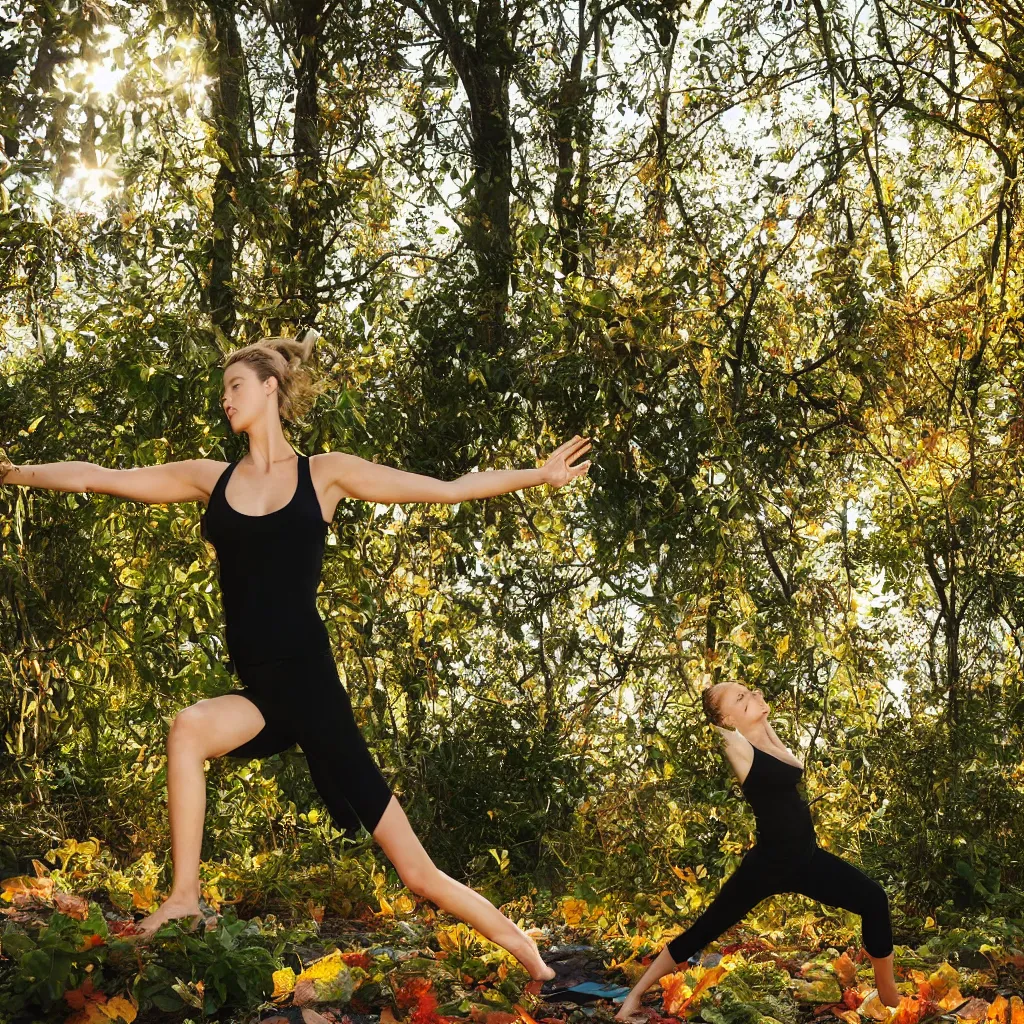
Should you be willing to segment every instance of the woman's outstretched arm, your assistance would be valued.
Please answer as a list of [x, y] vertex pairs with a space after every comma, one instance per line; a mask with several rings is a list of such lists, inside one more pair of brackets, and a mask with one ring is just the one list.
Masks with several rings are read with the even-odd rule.
[[489, 497], [545, 483], [557, 488], [589, 469], [589, 461], [576, 466], [569, 464], [590, 449], [590, 442], [578, 435], [555, 450], [542, 467], [535, 469], [470, 472], [450, 482], [377, 464], [343, 452], [326, 453], [332, 467], [332, 482], [346, 497], [386, 504], [410, 502], [456, 503], [471, 499]]
[[122, 470], [103, 467], [89, 462], [75, 461], [13, 466], [4, 473], [5, 462], [0, 459], [0, 477], [3, 483], [78, 493], [105, 493], [150, 504], [161, 504], [184, 501], [205, 500], [209, 492], [206, 487], [207, 479], [221, 465], [208, 460], [188, 460]]

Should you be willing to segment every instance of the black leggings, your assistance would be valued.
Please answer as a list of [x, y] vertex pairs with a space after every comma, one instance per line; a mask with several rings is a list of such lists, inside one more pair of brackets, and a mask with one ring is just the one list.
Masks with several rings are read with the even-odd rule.
[[786, 856], [766, 851], [756, 845], [747, 851], [737, 869], [723, 884], [715, 899], [687, 930], [671, 940], [666, 947], [675, 964], [683, 962], [745, 917], [759, 902], [772, 895], [791, 892], [803, 895], [824, 904], [852, 911], [861, 916], [863, 945], [871, 957], [884, 958], [894, 951], [887, 894], [880, 885], [855, 866], [816, 846], [809, 855]]
[[353, 837], [361, 823], [371, 834], [377, 826], [391, 798], [391, 791], [374, 761], [355, 722], [349, 697], [339, 677], [332, 651], [305, 656], [279, 659], [251, 665], [235, 664], [244, 688], [231, 691], [247, 698], [260, 710], [266, 724], [256, 736], [225, 755], [245, 759], [264, 758], [298, 744], [306, 756], [312, 781], [338, 829]]

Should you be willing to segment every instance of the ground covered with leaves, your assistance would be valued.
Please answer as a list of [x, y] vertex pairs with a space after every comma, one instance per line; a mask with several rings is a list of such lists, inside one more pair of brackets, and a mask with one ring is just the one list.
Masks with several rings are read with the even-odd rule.
[[[2, 880], [4, 926], [0, 941], [0, 1022], [58, 1021], [67, 1024], [139, 1024], [212, 1019], [249, 1024], [292, 1012], [292, 1020], [344, 1024], [580, 1024], [613, 1020], [614, 1002], [566, 995], [545, 1001], [519, 962], [472, 930], [398, 889], [356, 906], [346, 915], [325, 915], [324, 906], [310, 903], [297, 914], [240, 916], [213, 885], [206, 892], [220, 913], [191, 930], [187, 922], [170, 921], [148, 941], [138, 940], [135, 920], [158, 905], [160, 895], [151, 886], [131, 887], [105, 867], [94, 842], [67, 841], [33, 864], [33, 874]], [[753, 916], [647, 994], [643, 1010], [649, 1024], [701, 1020], [711, 1024], [804, 1024], [811, 1020], [866, 1024], [924, 1024], [941, 1019], [989, 1024], [1024, 1024], [1024, 931], [1011, 920], [988, 920], [972, 928], [943, 926], [928, 917], [916, 944], [897, 944], [895, 962], [902, 1003], [892, 1011], [873, 995], [871, 963], [857, 946], [855, 917], [816, 917], [792, 914], [784, 926]], [[571, 896], [547, 902], [534, 889], [533, 896], [503, 909], [531, 933], [548, 956], [577, 951], [583, 977], [624, 985], [634, 984], [677, 925], [627, 908], [611, 908]]]

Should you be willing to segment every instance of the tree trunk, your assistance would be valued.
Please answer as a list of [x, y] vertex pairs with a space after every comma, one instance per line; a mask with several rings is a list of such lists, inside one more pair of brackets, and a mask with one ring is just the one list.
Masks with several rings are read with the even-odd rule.
[[323, 242], [320, 236], [319, 189], [321, 174], [318, 81], [322, 56], [321, 19], [324, 12], [322, 0], [292, 0], [297, 58], [295, 115], [293, 136], [296, 159], [296, 183], [289, 206], [290, 225], [289, 250], [291, 264], [285, 276], [287, 299], [291, 300], [291, 318], [303, 324], [312, 324], [319, 311], [316, 288], [324, 261]]
[[234, 192], [243, 169], [245, 147], [242, 141], [244, 129], [239, 118], [242, 111], [242, 46], [233, 8], [218, 2], [210, 2], [215, 48], [210, 70], [214, 82], [211, 89], [212, 111], [217, 133], [217, 141], [223, 155], [214, 183], [212, 234], [206, 245], [209, 278], [206, 301], [214, 327], [229, 338], [234, 335], [237, 317], [233, 282], [237, 220]]

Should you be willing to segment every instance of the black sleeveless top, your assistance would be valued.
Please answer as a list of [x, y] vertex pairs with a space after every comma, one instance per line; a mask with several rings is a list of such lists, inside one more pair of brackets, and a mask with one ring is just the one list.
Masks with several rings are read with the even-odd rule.
[[227, 483], [239, 461], [228, 466], [217, 481], [201, 519], [201, 535], [213, 545], [217, 553], [226, 629], [226, 641], [231, 663], [249, 665], [289, 656], [318, 654], [330, 650], [329, 635], [315, 604], [328, 525], [324, 520], [311, 477], [308, 456], [298, 454], [297, 489], [288, 505], [265, 515], [250, 515], [238, 512], [228, 504], [225, 494]]
[[796, 788], [803, 774], [803, 768], [784, 761], [753, 745], [753, 762], [740, 788], [755, 814], [757, 846], [766, 852], [781, 856], [788, 856], [802, 852], [809, 852], [817, 845], [813, 822], [808, 805]]

